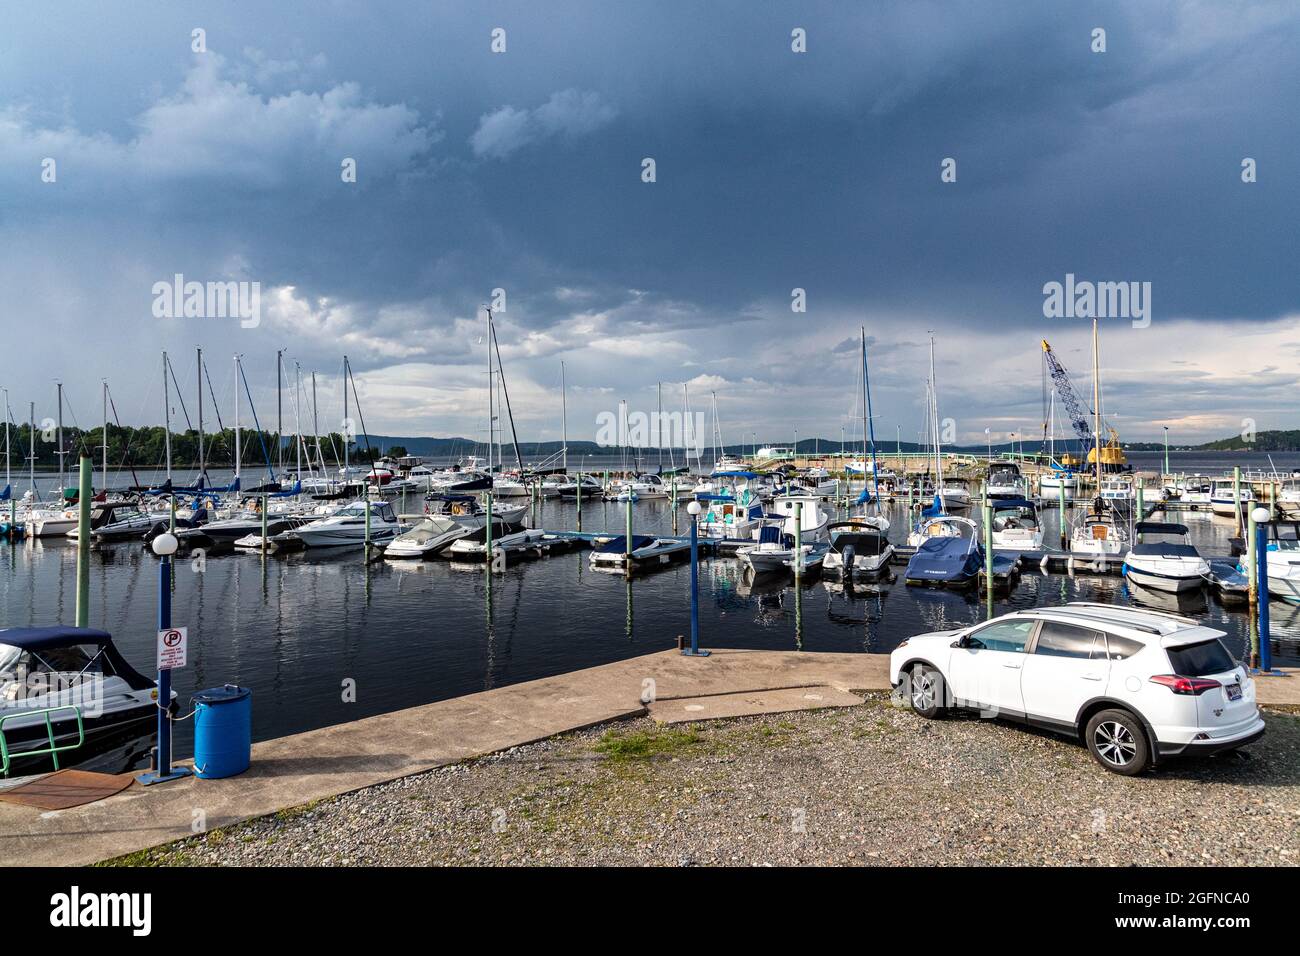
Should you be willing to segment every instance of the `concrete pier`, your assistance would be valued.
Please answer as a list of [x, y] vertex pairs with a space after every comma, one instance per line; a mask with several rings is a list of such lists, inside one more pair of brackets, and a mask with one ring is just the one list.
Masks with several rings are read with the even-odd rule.
[[[667, 723], [858, 704], [857, 691], [888, 690], [888, 656], [879, 654], [727, 650], [715, 650], [710, 658], [688, 658], [671, 650], [377, 716], [254, 744], [251, 770], [224, 780], [187, 779], [146, 788], [136, 785], [97, 803], [52, 813], [0, 802], [0, 863], [7, 865], [84, 865], [193, 835], [201, 824], [211, 829], [601, 723], [646, 714]], [[1260, 702], [1300, 707], [1300, 674], [1258, 679]]]

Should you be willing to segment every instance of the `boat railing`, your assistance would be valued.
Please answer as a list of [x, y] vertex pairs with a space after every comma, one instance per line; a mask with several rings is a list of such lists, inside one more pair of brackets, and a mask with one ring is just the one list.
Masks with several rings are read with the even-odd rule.
[[[85, 732], [83, 719], [80, 707], [73, 705], [63, 705], [44, 709], [18, 712], [0, 716], [0, 776], [7, 777], [14, 756], [25, 758], [29, 757], [51, 755], [55, 771], [60, 770], [58, 754], [79, 748], [85, 741]], [[4, 732], [4, 724], [10, 720], [43, 716], [49, 743], [49, 747], [30, 750], [24, 750], [12, 755]], [[63, 745], [56, 745], [51, 714], [70, 710], [76, 718], [78, 735], [77, 742]]]

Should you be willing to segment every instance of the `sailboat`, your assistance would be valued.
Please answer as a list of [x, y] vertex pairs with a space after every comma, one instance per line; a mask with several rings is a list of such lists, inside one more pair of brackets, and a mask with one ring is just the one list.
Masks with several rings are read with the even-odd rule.
[[1113, 505], [1102, 497], [1103, 473], [1100, 437], [1102, 428], [1100, 409], [1100, 372], [1098, 322], [1094, 317], [1092, 327], [1093, 355], [1094, 455], [1098, 493], [1085, 514], [1073, 527], [1069, 544], [1071, 551], [1085, 556], [1100, 557], [1118, 556], [1128, 548], [1128, 533], [1126, 524], [1117, 518]]

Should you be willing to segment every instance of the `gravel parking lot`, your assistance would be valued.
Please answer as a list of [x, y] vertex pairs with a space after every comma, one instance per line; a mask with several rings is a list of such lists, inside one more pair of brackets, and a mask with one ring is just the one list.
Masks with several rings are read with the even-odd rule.
[[112, 862], [163, 865], [641, 864], [645, 865], [944, 864], [1259, 865], [1300, 863], [1300, 717], [1270, 713], [1268, 735], [1248, 753], [1168, 763], [1138, 779], [1103, 772], [1083, 747], [1062, 739], [972, 717], [928, 723], [876, 696], [860, 707], [659, 728], [646, 718], [559, 737], [242, 824]]

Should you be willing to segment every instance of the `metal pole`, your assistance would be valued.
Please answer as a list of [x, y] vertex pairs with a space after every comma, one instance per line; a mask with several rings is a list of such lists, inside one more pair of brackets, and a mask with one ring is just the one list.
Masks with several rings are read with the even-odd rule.
[[1258, 559], [1257, 548], [1257, 527], [1252, 508], [1252, 512], [1248, 517], [1247, 551], [1246, 560], [1246, 570], [1248, 577], [1248, 601], [1250, 606], [1254, 606], [1258, 598], [1258, 582], [1256, 564]]
[[990, 500], [986, 493], [982, 509], [984, 546], [985, 552], [985, 569], [987, 598], [990, 610], [992, 606], [994, 586], [993, 559], [992, 518], [993, 509]]
[[196, 348], [197, 379], [198, 437], [198, 450], [199, 454], [200, 478], [206, 474], [204, 450], [203, 392], [202, 381], [203, 377], [202, 348]]
[[1241, 495], [1241, 471], [1240, 466], [1234, 466], [1233, 472], [1234, 506], [1236, 514], [1236, 534], [1240, 537], [1243, 533], [1243, 519]]
[[1067, 544], [1066, 523], [1066, 516], [1065, 512], [1066, 506], [1065, 490], [1063, 476], [1058, 481], [1059, 521], [1059, 527], [1060, 547], [1064, 550]]
[[493, 497], [490, 488], [486, 495], [485, 552], [489, 575], [489, 580], [492, 567], [492, 546], [493, 520], [492, 511]]
[[800, 499], [794, 499], [795, 535], [795, 555], [794, 570], [797, 588], [802, 577], [803, 569], [802, 534], [802, 507]]
[[[156, 763], [153, 771], [136, 777], [141, 784], [147, 785], [169, 781], [187, 776], [192, 772], [186, 767], [172, 767], [171, 712], [171, 674], [169, 669], [158, 669], [157, 690], [157, 738]], [[159, 553], [159, 578], [158, 631], [171, 629], [171, 558], [176, 542], [168, 534], [155, 539], [154, 547], [159, 549], [160, 543], [169, 544], [172, 550], [165, 550]]]
[[76, 626], [82, 628], [89, 627], [89, 572], [90, 522], [92, 487], [92, 459], [87, 455], [80, 456], [77, 563]]
[[625, 569], [630, 572], [631, 568], [632, 540], [632, 509], [634, 492], [629, 484], [628, 488], [625, 518]]
[[691, 646], [689, 651], [682, 651], [683, 656], [708, 657], [711, 652], [699, 650], [699, 598], [698, 575], [698, 539], [697, 516], [693, 513], [690, 518], [691, 522], [690, 535], [690, 551], [691, 569], [690, 573], [691, 595]]
[[581, 532], [582, 528], [582, 488], [583, 484], [582, 480], [583, 476], [581, 470], [576, 478], [576, 506], [577, 510], [576, 523], [576, 530]]
[[66, 482], [65, 455], [63, 439], [63, 412], [62, 391], [63, 387], [61, 383], [57, 383], [58, 399], [57, 440], [58, 445], [57, 450], [59, 462], [59, 499], [61, 507], [63, 501]]
[[1258, 592], [1259, 667], [1262, 672], [1271, 672], [1271, 658], [1267, 556], [1267, 523], [1257, 525], [1257, 538], [1256, 547], [1258, 582], [1257, 586]]
[[261, 520], [261, 553], [264, 559], [267, 553], [268, 518], [267, 513], [268, 498], [264, 495], [262, 499]]

